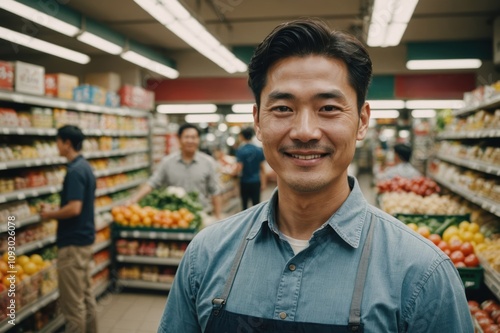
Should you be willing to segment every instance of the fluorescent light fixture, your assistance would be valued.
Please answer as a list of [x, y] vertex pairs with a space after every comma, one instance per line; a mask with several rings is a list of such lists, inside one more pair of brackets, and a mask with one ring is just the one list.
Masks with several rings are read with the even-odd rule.
[[229, 123], [253, 123], [254, 121], [253, 115], [251, 114], [229, 114], [225, 116], [225, 121]]
[[398, 118], [399, 116], [399, 111], [395, 110], [371, 110], [370, 118], [377, 119], [391, 119]]
[[202, 123], [219, 122], [221, 118], [221, 116], [217, 114], [190, 114], [185, 116], [185, 121], [189, 123]]
[[23, 34], [1, 27], [0, 28], [0, 38], [11, 42], [17, 44], [21, 45], [49, 54], [68, 60], [82, 64], [86, 64], [90, 61], [90, 57], [88, 55], [65, 48], [30, 36]]
[[121, 57], [126, 60], [137, 65], [164, 76], [173, 79], [177, 78], [179, 76], [179, 72], [172, 68], [160, 63], [150, 59], [135, 52], [130, 50], [121, 54]]
[[226, 144], [231, 147], [232, 146], [236, 143], [236, 142], [235, 138], [231, 137], [228, 137], [226, 140]]
[[244, 63], [225, 47], [211, 34], [206, 29], [197, 19], [193, 17], [187, 9], [178, 0], [133, 0], [159, 22], [193, 48], [229, 73], [245, 72], [248, 66]]
[[253, 103], [249, 103], [245, 104], [233, 104], [231, 108], [231, 110], [235, 113], [252, 113], [253, 111]]
[[179, 114], [200, 113], [215, 113], [217, 110], [217, 106], [214, 104], [162, 104], [157, 106], [157, 112], [167, 114]]
[[434, 118], [436, 115], [436, 111], [433, 109], [417, 109], [411, 111], [411, 114], [413, 118]]
[[[45, 14], [45, 13], [34, 8], [16, 1], [10, 0], [2, 0], [0, 3], [0, 8], [32, 21], [37, 24], [41, 25], [56, 31], [68, 36], [72, 37], [76, 36], [80, 29], [78, 26], [75, 26], [64, 21], [49, 15]], [[58, 6], [58, 4], [54, 2], [53, 6]]]
[[406, 67], [410, 70], [424, 70], [461, 69], [476, 69], [482, 66], [482, 61], [479, 59], [440, 59], [438, 60], [410, 60], [406, 63]]
[[465, 107], [465, 104], [463, 100], [407, 100], [406, 103], [406, 108], [409, 109], [460, 109]]
[[116, 55], [121, 54], [124, 48], [111, 42], [96, 35], [86, 31], [77, 36], [78, 40], [94, 47], [111, 54]]
[[367, 38], [367, 44], [372, 47], [380, 47], [395, 46], [399, 44], [418, 2], [418, 0], [375, 0], [372, 11]]
[[369, 100], [367, 101], [372, 109], [401, 109], [405, 107], [405, 102], [402, 100]]

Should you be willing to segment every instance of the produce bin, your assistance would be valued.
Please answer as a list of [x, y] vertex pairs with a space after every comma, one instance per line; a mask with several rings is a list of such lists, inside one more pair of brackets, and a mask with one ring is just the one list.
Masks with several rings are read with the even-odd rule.
[[471, 268], [467, 267], [465, 268], [459, 267], [457, 269], [459, 273], [463, 283], [466, 289], [471, 289], [475, 290], [480, 288], [483, 278], [483, 273], [484, 271], [482, 267], [475, 267]]
[[432, 234], [438, 234], [442, 236], [443, 232], [451, 225], [456, 225], [458, 226], [460, 222], [465, 221], [470, 221], [470, 214], [458, 215], [440, 215], [418, 214], [406, 214], [398, 213], [394, 215], [397, 219], [406, 224], [413, 223], [419, 226], [427, 226]]

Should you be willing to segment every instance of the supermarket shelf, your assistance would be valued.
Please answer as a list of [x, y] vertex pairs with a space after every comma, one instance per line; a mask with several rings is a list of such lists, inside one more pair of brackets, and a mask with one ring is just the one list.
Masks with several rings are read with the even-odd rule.
[[16, 191], [5, 193], [2, 195], [0, 195], [0, 203], [3, 203], [12, 201], [21, 200], [31, 197], [35, 197], [46, 194], [55, 193], [59, 192], [62, 188], [62, 185], [52, 185], [50, 186], [38, 187], [34, 188], [24, 189]]
[[112, 204], [106, 206], [98, 207], [95, 209], [95, 213], [97, 214], [109, 211], [114, 207], [119, 206], [125, 204], [125, 202], [129, 199], [124, 199], [112, 203]]
[[145, 162], [137, 164], [119, 167], [110, 169], [93, 171], [96, 178], [123, 173], [129, 171], [148, 167], [150, 163], [146, 162]]
[[95, 230], [98, 231], [103, 229], [111, 225], [113, 221], [112, 219], [107, 219], [109, 220], [104, 220], [104, 221], [96, 225], [95, 226]]
[[135, 256], [117, 255], [115, 259], [119, 262], [130, 263], [147, 264], [162, 265], [179, 266], [181, 259], [179, 258], [166, 258], [162, 257], [142, 256]]
[[500, 299], [500, 272], [496, 272], [489, 264], [487, 261], [480, 256], [478, 256], [480, 262], [484, 269], [484, 283], [497, 298]]
[[148, 289], [161, 290], [167, 291], [171, 289], [172, 285], [171, 283], [164, 283], [154, 282], [139, 280], [132, 280], [118, 279], [117, 282], [117, 286], [123, 287], [136, 288]]
[[111, 245], [112, 242], [109, 238], [108, 240], [102, 241], [93, 245], [92, 250], [93, 253], [96, 253], [105, 248]]
[[42, 248], [48, 245], [53, 244], [56, 242], [56, 235], [53, 235], [37, 241], [36, 241], [20, 246], [19, 245], [16, 249], [16, 256], [19, 256], [25, 254], [34, 250]]
[[25, 127], [27, 128], [19, 127], [0, 127], [0, 134], [7, 135], [27, 135], [50, 136], [56, 136], [57, 134], [57, 129], [53, 128], [41, 128]]
[[122, 190], [131, 188], [139, 185], [147, 181], [147, 179], [137, 179], [130, 182], [123, 184], [122, 184], [108, 188], [100, 189], [96, 190], [95, 195], [96, 197], [108, 194], [117, 192]]
[[467, 139], [490, 138], [500, 138], [500, 129], [490, 129], [488, 130], [468, 131], [450, 132], [446, 132], [438, 134], [437, 137], [439, 139]]
[[111, 130], [89, 129], [84, 129], [82, 132], [87, 136], [114, 136], [127, 137], [127, 136], [131, 137], [146, 136], [148, 135], [148, 131], [131, 131]]
[[[26, 318], [35, 313], [40, 309], [52, 302], [56, 300], [59, 296], [58, 289], [44, 296], [27, 305], [22, 307], [20, 310], [16, 311], [16, 323], [19, 323]], [[8, 323], [9, 318], [5, 318], [0, 324], [0, 332], [4, 332], [13, 326]]]
[[39, 331], [39, 333], [50, 333], [55, 332], [61, 327], [65, 324], [65, 320], [63, 315], [61, 314], [60, 314]]
[[457, 194], [463, 197], [469, 201], [474, 203], [478, 205], [485, 210], [490, 212], [495, 215], [500, 217], [500, 204], [494, 201], [480, 196], [468, 190], [441, 179], [433, 175], [430, 175], [436, 182], [446, 187]]
[[41, 158], [29, 159], [17, 160], [5, 162], [0, 162], [0, 170], [12, 169], [39, 166], [45, 165], [49, 165], [62, 164], [67, 162], [67, 159], [63, 157], [49, 157], [47, 158]]
[[500, 107], [500, 94], [497, 94], [497, 95], [490, 99], [478, 105], [473, 107], [469, 107], [458, 110], [456, 110], [452, 112], [453, 116], [460, 116], [475, 112], [482, 109], [491, 109], [495, 108]]
[[195, 234], [196, 233], [190, 232], [173, 232], [167, 229], [164, 231], [153, 231], [131, 230], [119, 230], [119, 236], [123, 238], [143, 238], [150, 239], [171, 240], [192, 240]]
[[467, 167], [467, 168], [490, 174], [500, 176], [500, 166], [484, 163], [480, 161], [468, 160], [450, 156], [446, 156], [443, 154], [438, 154], [436, 157], [441, 160], [460, 166]]
[[136, 148], [134, 149], [120, 149], [107, 151], [103, 151], [83, 152], [82, 155], [87, 159], [102, 158], [107, 157], [120, 156], [138, 153], [142, 153], [147, 152], [150, 150], [147, 148]]
[[[29, 225], [34, 224], [40, 221], [40, 216], [38, 215], [33, 215], [27, 218], [15, 221], [15, 225], [16, 229]], [[3, 233], [7, 231], [8, 226], [7, 222], [0, 224], [0, 233]]]
[[92, 269], [91, 274], [92, 275], [94, 275], [110, 265], [111, 264], [111, 260], [109, 259], [97, 265]]
[[144, 117], [148, 115], [148, 111], [144, 110], [122, 107], [115, 108], [91, 104], [56, 98], [40, 96], [28, 95], [14, 92], [0, 91], [0, 100], [18, 103], [49, 107], [75, 110], [80, 111], [85, 111], [99, 113], [113, 114], [127, 116], [140, 117]]

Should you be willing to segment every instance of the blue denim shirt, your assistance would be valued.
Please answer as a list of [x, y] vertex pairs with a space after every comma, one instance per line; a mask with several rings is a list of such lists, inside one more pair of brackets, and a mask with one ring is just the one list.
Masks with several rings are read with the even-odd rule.
[[[221, 295], [232, 261], [248, 227], [252, 223], [247, 246], [226, 305], [228, 311], [257, 317], [281, 320], [343, 325], [347, 324], [357, 267], [368, 229], [365, 225], [373, 215], [376, 224], [369, 267], [361, 308], [361, 319], [367, 332], [472, 333], [473, 328], [462, 282], [450, 260], [442, 251], [394, 218], [367, 203], [355, 179], [350, 177], [351, 193], [341, 207], [312, 236], [309, 247], [296, 255], [277, 227], [275, 218], [278, 190], [274, 192], [270, 200], [204, 229], [191, 242], [177, 272], [158, 331], [177, 333], [203, 332], [212, 309], [212, 299]], [[286, 312], [287, 318], [280, 319], [280, 312]]]

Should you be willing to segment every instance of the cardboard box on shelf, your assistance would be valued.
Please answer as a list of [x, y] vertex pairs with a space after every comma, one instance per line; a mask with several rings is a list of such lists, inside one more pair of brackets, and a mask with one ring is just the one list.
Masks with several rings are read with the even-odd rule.
[[73, 93], [73, 100], [80, 102], [93, 104], [100, 105], [105, 105], [105, 91], [99, 87], [86, 84], [74, 88]]
[[85, 75], [85, 79], [84, 83], [100, 87], [105, 90], [113, 92], [117, 92], [121, 85], [121, 78], [119, 74], [112, 72], [103, 72], [101, 73], [90, 73]]
[[10, 62], [0, 61], [0, 89], [13, 90], [14, 84], [14, 67], [12, 63]]
[[45, 95], [48, 96], [61, 98], [66, 99], [73, 99], [73, 89], [79, 85], [79, 81], [78, 77], [71, 75], [60, 73], [52, 73], [50, 74], [45, 74]]
[[119, 107], [120, 105], [120, 97], [117, 93], [110, 91], [109, 90], [106, 94], [105, 106], [112, 107]]
[[154, 101], [155, 99], [154, 92], [144, 89], [138, 86], [125, 85], [120, 88], [119, 92], [121, 104], [123, 106], [127, 106], [132, 108], [136, 108], [146, 110], [152, 110], [154, 107]]
[[15, 73], [15, 91], [25, 93], [37, 95], [44, 95], [45, 89], [44, 79], [45, 69], [44, 67], [32, 64], [16, 61], [14, 75]]

